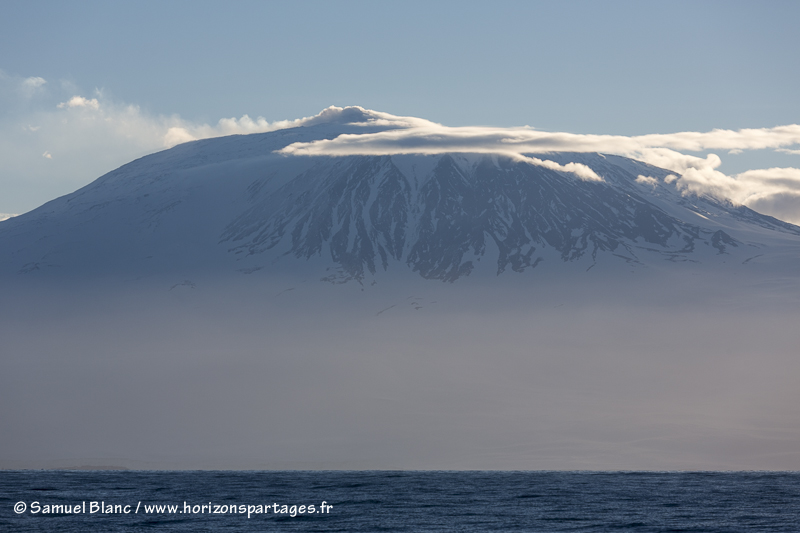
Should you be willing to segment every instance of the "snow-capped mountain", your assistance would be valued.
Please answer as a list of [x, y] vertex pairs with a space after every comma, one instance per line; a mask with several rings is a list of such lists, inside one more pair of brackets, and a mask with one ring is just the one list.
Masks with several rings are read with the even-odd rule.
[[800, 228], [715, 199], [682, 195], [671, 182], [670, 172], [623, 157], [598, 154], [556, 153], [536, 156], [561, 165], [577, 162], [592, 169], [601, 180], [584, 180], [567, 171], [533, 165], [524, 159], [492, 154], [297, 156], [279, 152], [290, 144], [391, 129], [360, 108], [348, 108], [333, 116], [322, 115], [304, 126], [267, 133], [201, 140], [138, 159], [109, 173], [76, 192], [50, 202], [33, 211], [0, 224], [0, 266], [5, 273], [79, 272], [101, 274], [116, 270], [155, 272], [207, 269], [248, 273], [256, 270], [314, 268], [327, 280], [360, 280], [407, 268], [424, 278], [453, 281], [480, 270], [494, 274], [532, 270], [543, 262], [577, 264], [586, 270], [598, 264], [644, 264], [667, 261], [713, 261], [732, 253], [742, 261], [765, 253], [770, 246], [800, 244]]
[[623, 157], [590, 153], [543, 153], [517, 157], [493, 153], [425, 153], [427, 139], [420, 137], [417, 154], [299, 155], [286, 147], [405, 127], [379, 113], [353, 108], [327, 111], [291, 129], [191, 142], [126, 164], [77, 191], [0, 224], [0, 468], [74, 468], [89, 464], [134, 468], [375, 469], [797, 469], [800, 320], [800, 228], [717, 199], [683, 194], [671, 172]]

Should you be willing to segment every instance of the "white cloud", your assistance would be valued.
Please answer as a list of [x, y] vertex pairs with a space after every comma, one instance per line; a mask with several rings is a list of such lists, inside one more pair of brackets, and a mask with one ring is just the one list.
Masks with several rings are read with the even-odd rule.
[[13, 112], [18, 103], [30, 103], [36, 96], [40, 96], [46, 94], [46, 90], [45, 86], [47, 82], [44, 78], [36, 76], [26, 78], [18, 75], [9, 74], [0, 69], [0, 108], [5, 112]]
[[67, 108], [85, 108], [89, 109], [98, 110], [100, 106], [99, 102], [96, 98], [92, 99], [88, 99], [84, 97], [76, 95], [72, 97], [69, 101], [60, 103], [56, 106], [60, 109]]
[[17, 214], [14, 214], [0, 213], [0, 221], [3, 221], [13, 217], [18, 216]]
[[49, 151], [45, 151], [42, 155], [42, 157], [49, 159], [52, 159], [52, 156]]
[[368, 110], [355, 106], [343, 108], [330, 106], [316, 115], [293, 120], [285, 120], [270, 122], [261, 117], [254, 119], [245, 114], [240, 118], [221, 118], [216, 125], [201, 124], [199, 125], [181, 121], [180, 125], [171, 127], [164, 135], [164, 147], [170, 147], [180, 143], [198, 139], [238, 134], [260, 133], [301, 126], [310, 126], [325, 123], [353, 124], [367, 126], [382, 126], [394, 128], [428, 127], [437, 125], [424, 119], [409, 117], [400, 117], [384, 113]]
[[168, 128], [163, 140], [163, 145], [166, 147], [170, 147], [198, 139], [188, 131], [185, 127], [174, 126]]
[[45, 79], [41, 77], [30, 77], [23, 80], [23, 85], [34, 88], [40, 87], [46, 83]]
[[588, 181], [603, 181], [603, 178], [596, 174], [591, 168], [584, 164], [571, 162], [565, 165], [562, 165], [553, 161], [536, 158], [514, 153], [508, 153], [507, 155], [515, 159], [529, 163], [535, 166], [539, 166], [553, 170], [564, 172], [571, 173], [581, 179]]
[[635, 181], [638, 183], [643, 184], [649, 185], [653, 187], [657, 186], [658, 182], [657, 178], [642, 175], [638, 175]]
[[39, 77], [29, 77], [22, 80], [19, 85], [20, 92], [26, 97], [29, 98], [31, 97], [40, 89], [46, 84], [46, 79]]
[[402, 153], [489, 152], [543, 153], [548, 152], [594, 152], [628, 154], [640, 154], [652, 148], [667, 149], [673, 151], [701, 151], [713, 149], [734, 150], [748, 150], [783, 147], [800, 144], [800, 126], [794, 125], [760, 129], [733, 130], [714, 130], [706, 133], [690, 132], [636, 136], [577, 134], [558, 132], [543, 132], [530, 128], [448, 127], [426, 121], [400, 129], [371, 133], [342, 135], [334, 139], [293, 144], [284, 151], [300, 155], [356, 155]]
[[787, 221], [800, 224], [800, 169], [794, 168], [771, 168], [747, 171], [733, 176], [729, 194], [733, 201], [746, 205], [760, 212], [766, 213]]

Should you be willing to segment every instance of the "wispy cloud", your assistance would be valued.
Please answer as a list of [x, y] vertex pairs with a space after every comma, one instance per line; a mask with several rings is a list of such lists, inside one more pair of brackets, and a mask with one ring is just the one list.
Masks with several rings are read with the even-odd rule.
[[328, 109], [317, 115], [300, 119], [271, 122], [262, 117], [252, 118], [248, 116], [224, 118], [213, 124], [192, 122], [175, 115], [166, 116], [147, 113], [137, 106], [113, 101], [99, 89], [87, 94], [68, 82], [49, 83], [44, 78], [15, 76], [0, 71], [0, 103], [6, 112], [0, 119], [0, 210], [23, 212], [57, 196], [71, 192], [103, 174], [135, 158], [185, 142], [205, 138], [236, 134], [256, 133], [322, 122], [359, 120], [360, 111]]
[[198, 139], [238, 134], [260, 133], [301, 126], [311, 126], [324, 123], [329, 124], [337, 123], [370, 126], [383, 126], [391, 128], [421, 128], [438, 126], [434, 123], [426, 120], [413, 117], [400, 117], [385, 113], [368, 110], [355, 106], [342, 108], [334, 106], [330, 106], [316, 115], [292, 120], [282, 120], [271, 122], [262, 117], [253, 119], [247, 115], [238, 118], [222, 118], [215, 125], [201, 124], [194, 124], [183, 121], [170, 127], [164, 136], [163, 144], [168, 147], [180, 143]]
[[572, 162], [565, 165], [549, 160], [544, 160], [534, 157], [526, 156], [512, 152], [503, 154], [518, 160], [526, 162], [535, 166], [539, 166], [553, 170], [570, 173], [581, 179], [591, 181], [603, 181], [603, 178], [598, 175], [591, 168], [584, 164]]
[[800, 144], [800, 126], [794, 125], [760, 129], [730, 130], [714, 130], [706, 133], [688, 132], [634, 136], [575, 134], [559, 132], [544, 132], [529, 128], [451, 127], [429, 123], [422, 125], [374, 133], [341, 135], [334, 139], [294, 144], [284, 149], [286, 153], [309, 155], [352, 155], [461, 152], [507, 152], [528, 153], [563, 152], [592, 152], [630, 154], [645, 154], [649, 149], [660, 148], [676, 151], [701, 151], [713, 149], [732, 150], [750, 150], [781, 147]]
[[30, 77], [22, 80], [19, 84], [19, 89], [22, 94], [26, 97], [30, 98], [31, 97], [46, 84], [46, 79], [39, 77]]
[[657, 186], [658, 182], [657, 178], [642, 175], [638, 175], [635, 181], [638, 183], [649, 185], [653, 187]]
[[735, 201], [746, 205], [760, 212], [767, 213], [781, 219], [800, 224], [800, 169], [794, 168], [771, 168], [746, 171], [733, 177], [733, 186], [730, 191], [730, 197]]
[[95, 110], [99, 110], [100, 104], [96, 98], [88, 99], [84, 97], [76, 95], [74, 96], [66, 102], [59, 103], [56, 107], [60, 109], [67, 108], [86, 108]]

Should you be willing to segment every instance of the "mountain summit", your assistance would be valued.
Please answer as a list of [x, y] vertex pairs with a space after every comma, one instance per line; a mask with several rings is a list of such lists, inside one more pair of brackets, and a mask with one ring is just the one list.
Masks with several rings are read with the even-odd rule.
[[103, 176], [82, 189], [0, 224], [0, 269], [7, 274], [105, 274], [116, 271], [168, 272], [207, 269], [246, 273], [261, 270], [310, 268], [328, 281], [364, 280], [407, 269], [424, 278], [451, 282], [480, 270], [495, 275], [533, 270], [542, 263], [579, 265], [584, 271], [598, 264], [646, 265], [662, 262], [717, 262], [733, 255], [740, 263], [782, 247], [800, 244], [800, 228], [725, 201], [681, 193], [672, 172], [624, 157], [594, 153], [513, 154], [503, 153], [436, 153], [434, 135], [422, 134], [412, 142], [398, 139], [402, 149], [362, 148], [363, 154], [319, 152], [314, 149], [345, 138], [350, 146], [366, 134], [391, 139], [394, 132], [424, 128], [429, 122], [350, 107], [329, 109], [278, 131], [193, 141], [131, 162]]

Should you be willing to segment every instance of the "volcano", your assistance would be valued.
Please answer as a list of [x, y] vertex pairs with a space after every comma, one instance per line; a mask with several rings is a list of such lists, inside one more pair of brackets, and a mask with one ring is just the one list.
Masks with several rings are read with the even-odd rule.
[[[195, 141], [133, 161], [77, 191], [0, 225], [0, 263], [5, 273], [103, 275], [115, 272], [185, 272], [211, 268], [231, 272], [316, 268], [320, 278], [332, 281], [376, 281], [404, 268], [423, 278], [453, 282], [479, 270], [491, 275], [534, 270], [542, 263], [577, 263], [586, 271], [599, 263], [648, 265], [665, 261], [715, 263], [730, 256], [742, 262], [785, 244], [791, 247], [800, 243], [800, 228], [722, 200], [681, 194], [670, 171], [618, 156], [589, 153], [531, 154], [535, 160], [556, 163], [549, 168], [506, 155], [463, 153], [333, 156], [297, 156], [284, 153], [287, 146], [392, 129], [362, 108], [347, 108], [321, 115], [307, 125], [273, 132]], [[585, 179], [565, 170], [570, 163], [588, 167], [598, 179]]]
[[[618, 155], [591, 153], [448, 152], [436, 148], [434, 137], [395, 140], [416, 122], [354, 107], [334, 108], [278, 131], [193, 141], [128, 163], [77, 191], [0, 224], [0, 421], [0, 468], [293, 469], [800, 469], [799, 392], [800, 228], [716, 197], [689, 194], [674, 172]], [[392, 149], [313, 153], [306, 149], [374, 134], [397, 141]]]

